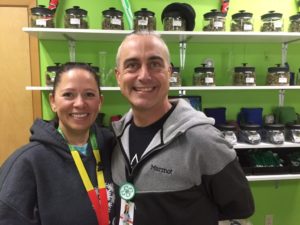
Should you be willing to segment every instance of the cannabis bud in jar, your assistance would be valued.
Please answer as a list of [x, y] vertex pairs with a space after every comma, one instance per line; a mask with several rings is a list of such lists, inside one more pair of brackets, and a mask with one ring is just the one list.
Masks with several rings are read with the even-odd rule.
[[155, 13], [151, 11], [147, 10], [147, 8], [143, 8], [139, 11], [136, 11], [134, 14], [134, 30], [139, 31], [147, 30], [150, 31], [156, 30], [156, 22]]
[[253, 14], [248, 12], [245, 12], [245, 10], [240, 10], [239, 13], [233, 14], [232, 17], [231, 27], [231, 31], [253, 31], [253, 27], [252, 18]]
[[290, 21], [289, 30], [289, 32], [300, 32], [300, 12], [298, 12], [298, 13], [294, 15], [289, 17]]
[[73, 8], [68, 8], [70, 9], [65, 10], [65, 21], [64, 19], [65, 28], [78, 28], [87, 29], [88, 27], [88, 19], [87, 15], [88, 13], [86, 10], [82, 9], [78, 6], [73, 6]]
[[268, 13], [261, 16], [262, 23], [261, 30], [263, 32], [278, 32], [283, 31], [283, 20], [282, 15], [281, 13], [277, 13], [274, 11], [269, 11]]
[[215, 9], [214, 9], [204, 15], [204, 25], [203, 30], [206, 31], [225, 31], [225, 25], [226, 15], [221, 12], [220, 12]]
[[47, 8], [46, 9], [44, 5], [38, 5], [37, 7], [31, 8], [30, 21], [31, 27], [40, 27], [53, 28], [55, 27], [54, 18], [54, 11], [51, 10]]
[[123, 14], [124, 13], [120, 11], [113, 7], [111, 7], [107, 10], [102, 11], [103, 18], [102, 25], [102, 29], [111, 30], [124, 30]]

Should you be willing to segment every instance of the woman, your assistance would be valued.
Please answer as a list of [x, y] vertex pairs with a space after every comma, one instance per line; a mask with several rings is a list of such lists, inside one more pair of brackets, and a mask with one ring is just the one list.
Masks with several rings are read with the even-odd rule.
[[114, 144], [113, 135], [107, 130], [99, 127], [94, 123], [103, 100], [100, 91], [98, 77], [89, 65], [81, 63], [68, 63], [62, 66], [55, 79], [53, 90], [49, 98], [52, 110], [57, 114], [57, 121], [48, 122], [40, 119], [36, 120], [31, 129], [30, 143], [15, 152], [3, 165], [0, 172], [0, 224], [21, 225], [52, 225], [56, 224], [63, 225], [103, 225], [114, 224], [114, 213], [113, 209], [114, 201], [113, 186], [110, 171], [110, 151]]

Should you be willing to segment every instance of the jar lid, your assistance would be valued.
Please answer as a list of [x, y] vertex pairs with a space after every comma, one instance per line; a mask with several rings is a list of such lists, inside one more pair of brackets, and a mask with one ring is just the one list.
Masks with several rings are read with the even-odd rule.
[[31, 8], [31, 13], [37, 15], [53, 15], [54, 13], [55, 12], [45, 7], [45, 5], [39, 5], [36, 7]]
[[82, 9], [78, 6], [73, 6], [73, 8], [66, 9], [65, 12], [70, 15], [77, 15], [86, 16], [88, 12], [86, 10]]
[[61, 64], [59, 63], [54, 63], [57, 65], [53, 66], [47, 66], [47, 72], [56, 72], [61, 68]]
[[289, 17], [290, 20], [299, 20], [300, 18], [300, 12], [298, 12], [298, 13]]
[[283, 130], [284, 129], [284, 125], [282, 124], [267, 124], [263, 127], [265, 127], [265, 129], [270, 130]]
[[232, 19], [248, 18], [250, 18], [248, 19], [252, 18], [253, 14], [245, 11], [246, 10], [241, 10], [237, 13], [232, 15]]
[[288, 72], [289, 70], [289, 68], [284, 66], [280, 66], [280, 64], [276, 64], [278, 65], [275, 67], [270, 67], [268, 68], [268, 72], [272, 73], [283, 72]]
[[141, 8], [141, 10], [139, 11], [134, 12], [134, 15], [137, 16], [143, 16], [144, 17], [153, 16], [156, 14], [153, 12], [146, 9], [148, 8]]
[[300, 129], [300, 124], [298, 123], [299, 124], [295, 123], [287, 123], [286, 126], [286, 128], [293, 129]]
[[102, 11], [102, 14], [105, 16], [122, 16], [123, 14], [123, 12], [116, 9], [117, 8], [111, 7], [109, 9]]
[[196, 14], [192, 6], [186, 3], [171, 3], [164, 8], [161, 15], [161, 20], [163, 23], [164, 18], [168, 16], [166, 15], [171, 12], [178, 12], [183, 17], [186, 22], [186, 30], [189, 31], [193, 31], [195, 26], [195, 20]]
[[234, 125], [230, 124], [218, 124], [217, 127], [219, 130], [224, 131], [235, 131], [236, 129], [236, 127]]
[[214, 72], [214, 67], [209, 67], [203, 66], [201, 67], [195, 67], [194, 70], [195, 73], [200, 73], [200, 72], [204, 73], [209, 72]]
[[282, 18], [282, 14], [281, 13], [277, 13], [274, 11], [269, 11], [269, 12], [261, 16], [261, 18], [262, 20], [272, 18]]
[[249, 67], [245, 66], [247, 65], [247, 63], [243, 63], [243, 66], [241, 67], [236, 67], [234, 68], [234, 72], [255, 72], [255, 67]]
[[216, 9], [212, 9], [214, 10], [211, 10], [211, 12], [206, 13], [203, 15], [205, 19], [208, 19], [216, 17], [221, 17], [225, 18], [226, 16], [227, 15], [219, 11], [216, 10]]
[[256, 131], [258, 130], [262, 127], [258, 124], [241, 124], [240, 127], [242, 130], [245, 130]]
[[175, 72], [179, 73], [180, 71], [180, 67], [172, 67], [172, 72], [174, 73]]

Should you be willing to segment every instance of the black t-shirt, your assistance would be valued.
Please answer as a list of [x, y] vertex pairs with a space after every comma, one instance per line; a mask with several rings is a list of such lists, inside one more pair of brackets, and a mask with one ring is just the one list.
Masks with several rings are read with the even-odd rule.
[[137, 164], [147, 147], [150, 143], [154, 136], [162, 127], [164, 123], [175, 108], [175, 104], [172, 104], [172, 106], [170, 110], [162, 117], [157, 121], [150, 125], [145, 127], [139, 127], [134, 124], [133, 119], [129, 130], [129, 143], [130, 161], [131, 167], [133, 167]]

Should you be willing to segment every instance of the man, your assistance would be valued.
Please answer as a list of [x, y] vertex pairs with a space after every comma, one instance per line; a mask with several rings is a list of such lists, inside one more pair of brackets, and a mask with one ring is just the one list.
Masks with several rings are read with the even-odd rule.
[[169, 79], [172, 68], [171, 68], [168, 48], [162, 39], [153, 33], [135, 33], [126, 37], [120, 46], [117, 55], [116, 77], [122, 93], [129, 101], [131, 109], [120, 121], [113, 123], [113, 129], [119, 143], [114, 150], [112, 158], [112, 171], [114, 181], [119, 188], [121, 214], [127, 202], [131, 204], [130, 210], [134, 225], [201, 225], [216, 225], [218, 220], [247, 218], [254, 213], [254, 205], [252, 195], [248, 183], [238, 162], [234, 149], [225, 140], [219, 131], [213, 127], [214, 120], [205, 116], [202, 112], [194, 110], [184, 99], [173, 102], [168, 101]]

